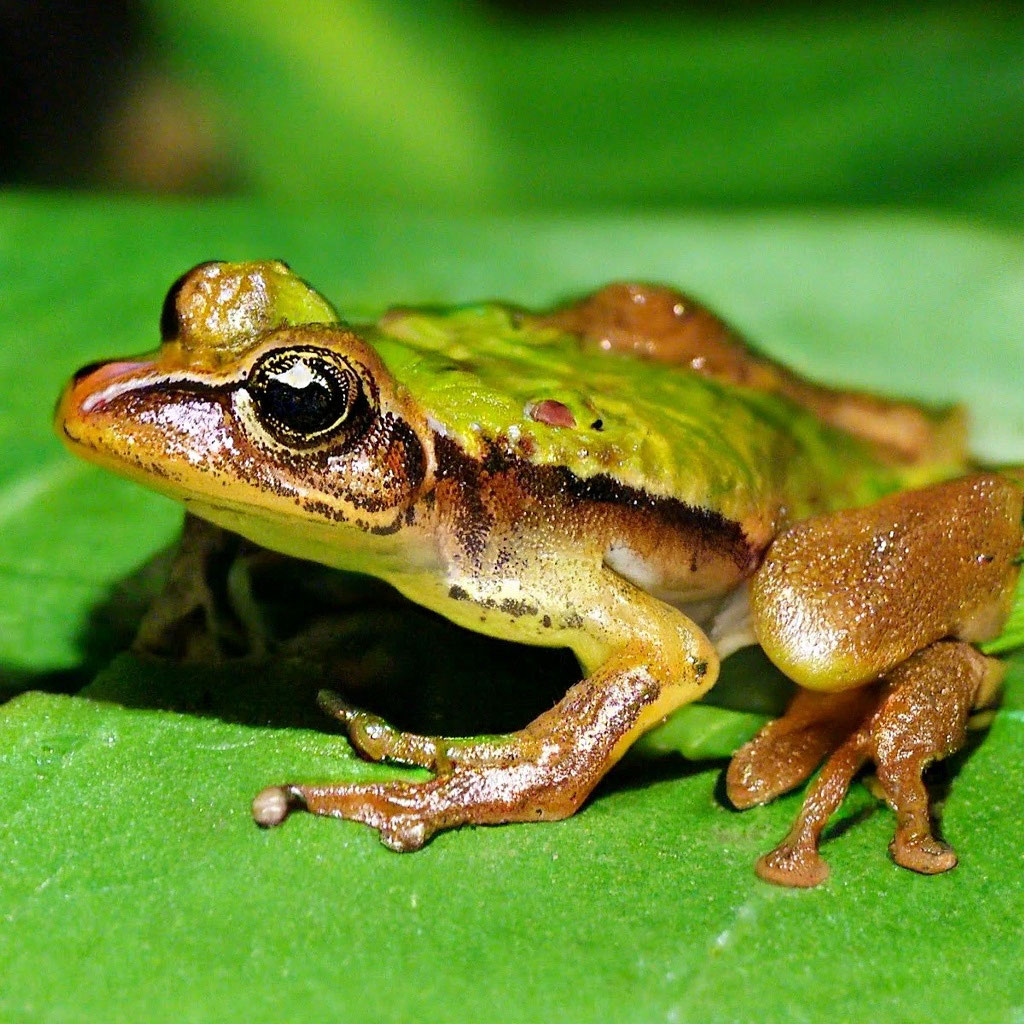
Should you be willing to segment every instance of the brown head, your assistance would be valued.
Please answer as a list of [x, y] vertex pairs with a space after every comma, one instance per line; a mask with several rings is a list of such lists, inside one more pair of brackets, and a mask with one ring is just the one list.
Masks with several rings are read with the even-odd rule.
[[280, 262], [204, 263], [179, 279], [168, 294], [161, 319], [162, 343], [157, 353], [135, 360], [92, 364], [75, 374], [58, 403], [55, 428], [76, 453], [182, 500], [196, 512], [280, 550], [312, 557], [307, 546], [297, 552], [289, 542], [305, 519], [312, 536], [343, 523], [378, 536], [393, 531], [433, 473], [426, 428], [372, 348], [340, 321], [328, 303]]

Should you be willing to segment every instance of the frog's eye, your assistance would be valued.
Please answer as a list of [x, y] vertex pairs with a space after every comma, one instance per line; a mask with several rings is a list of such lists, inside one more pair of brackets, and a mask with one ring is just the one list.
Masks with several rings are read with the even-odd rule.
[[329, 351], [313, 348], [294, 348], [267, 353], [251, 370], [246, 386], [261, 425], [277, 440], [287, 445], [306, 447], [322, 444], [332, 438], [345, 423], [361, 395], [361, 385], [358, 377], [346, 362]]

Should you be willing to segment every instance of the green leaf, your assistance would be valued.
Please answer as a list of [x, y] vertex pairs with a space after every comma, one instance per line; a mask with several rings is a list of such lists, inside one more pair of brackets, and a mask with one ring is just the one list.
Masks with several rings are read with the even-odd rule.
[[[0, 707], [0, 772], [5, 792], [0, 889], [0, 1020], [88, 1021], [440, 1020], [455, 1021], [1009, 1020], [1018, 1015], [1024, 866], [1018, 838], [1024, 752], [1024, 660], [1014, 660], [1003, 710], [970, 755], [934, 769], [946, 792], [941, 827], [962, 858], [955, 873], [926, 879], [894, 867], [885, 854], [893, 817], [858, 786], [823, 846], [833, 877], [814, 892], [779, 891], [754, 878], [752, 861], [785, 833], [800, 795], [738, 815], [717, 797], [718, 766], [637, 755], [618, 767], [580, 814], [567, 822], [444, 833], [417, 855], [395, 856], [359, 825], [299, 817], [266, 834], [251, 825], [248, 801], [261, 786], [290, 779], [389, 778], [399, 770], [361, 763], [310, 700], [321, 680], [301, 658], [200, 668], [118, 656], [156, 579], [142, 566], [172, 538], [181, 513], [167, 501], [71, 460], [50, 433], [49, 411], [64, 378], [82, 362], [152, 347], [163, 290], [199, 259], [282, 256], [354, 319], [392, 303], [465, 301], [491, 295], [537, 305], [619, 275], [666, 280], [701, 293], [771, 350], [821, 377], [938, 400], [967, 399], [976, 417], [980, 455], [1019, 461], [1024, 447], [1024, 399], [1017, 360], [1024, 249], [1019, 239], [913, 217], [777, 216], [455, 220], [326, 208], [300, 216], [245, 203], [157, 204], [6, 195], [0, 199], [0, 662], [5, 689], [84, 687], [74, 696], [28, 692]], [[519, 662], [448, 632], [434, 644], [460, 695], [454, 718], [485, 728], [483, 699], [493, 687], [505, 722], [545, 698], [528, 678], [536, 652], [517, 647]], [[666, 749], [722, 754], [737, 739], [732, 720], [704, 707]], [[734, 716], [772, 714], [782, 690], [755, 706], [745, 694], [761, 671], [743, 661], [717, 698]], [[428, 720], [444, 711], [429, 673], [409, 699]], [[414, 662], [434, 626], [412, 615], [404, 657]], [[374, 666], [370, 619], [352, 626], [352, 648]], [[543, 662], [553, 681], [566, 666]]]
[[1024, 112], [1020, 67], [1024, 16], [1002, 4], [860, 4], [855, 15], [840, 5], [808, 13], [799, 5], [701, 13], [691, 4], [674, 11], [564, 18], [498, 19], [457, 0], [307, 0], [300, 6], [207, 0], [183, 13], [180, 0], [146, 0], [166, 64], [200, 93], [229, 141], [241, 181], [255, 194], [292, 200], [325, 197], [352, 205], [372, 201], [448, 209], [659, 209], [690, 205], [881, 205], [970, 211], [1019, 225], [1024, 217], [1024, 180], [1017, 134]]
[[1020, 571], [1012, 611], [999, 637], [981, 646], [988, 655], [1001, 655], [1024, 648], [1024, 571]]

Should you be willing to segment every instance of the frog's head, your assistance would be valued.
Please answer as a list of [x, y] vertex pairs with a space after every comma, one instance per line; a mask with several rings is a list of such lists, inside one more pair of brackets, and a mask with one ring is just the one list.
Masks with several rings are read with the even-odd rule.
[[[317, 535], [316, 526], [347, 524], [376, 535], [394, 531], [432, 473], [432, 457], [423, 420], [371, 347], [340, 322], [328, 303], [279, 261], [237, 264], [207, 263], [194, 268], [171, 287], [161, 316], [162, 343], [156, 354], [136, 360], [92, 364], [77, 373], [61, 397], [56, 414], [56, 429], [77, 453], [184, 501], [200, 514], [258, 539], [302, 534], [301, 521], [310, 525], [307, 535]], [[279, 539], [274, 546], [290, 549]]]

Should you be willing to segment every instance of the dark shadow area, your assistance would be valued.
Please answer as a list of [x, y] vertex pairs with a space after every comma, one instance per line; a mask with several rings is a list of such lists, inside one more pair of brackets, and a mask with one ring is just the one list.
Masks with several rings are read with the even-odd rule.
[[[166, 635], [171, 658], [131, 650], [140, 622], [164, 589], [175, 552], [164, 550], [114, 587], [106, 600], [95, 608], [80, 639], [82, 662], [75, 670], [40, 674], [0, 672], [0, 701], [25, 689], [70, 693], [135, 709], [173, 711], [256, 727], [301, 728], [340, 734], [342, 727], [317, 706], [317, 693], [328, 688], [404, 730], [431, 735], [469, 736], [514, 731], [556, 703], [581, 674], [569, 650], [545, 649], [500, 640], [466, 630], [409, 601], [377, 580], [334, 571], [314, 563], [273, 556], [249, 575], [267, 638], [266, 651], [244, 653], [244, 644], [219, 655], [195, 641], [206, 625], [193, 615], [173, 623]], [[783, 711], [793, 686], [768, 664], [761, 651], [747, 648], [728, 660], [708, 702], [723, 708], [773, 716]], [[630, 752], [594, 793], [597, 797], [715, 770], [714, 797], [719, 806], [735, 811], [725, 792], [725, 760], [690, 761], [681, 755]], [[984, 738], [984, 732], [972, 732], [963, 752], [930, 768], [926, 782], [939, 811], [964, 761]], [[207, 563], [207, 580], [220, 603], [228, 604], [228, 578], [241, 541], [224, 534], [231, 542], [226, 555]], [[822, 841], [834, 839], [881, 807], [881, 802], [828, 826]]]
[[[553, 705], [580, 676], [571, 652], [529, 647], [470, 632], [411, 602], [376, 580], [340, 573], [316, 564], [275, 557], [252, 578], [254, 593], [267, 638], [266, 652], [215, 651], [185, 633], [204, 630], [204, 623], [191, 615], [168, 628], [168, 645], [192, 650], [170, 650], [171, 658], [128, 652], [144, 614], [160, 592], [172, 556], [165, 551], [115, 587], [106, 602], [96, 608], [81, 639], [83, 669], [61, 680], [69, 684], [80, 678], [82, 696], [133, 707], [207, 715], [242, 724], [275, 727], [305, 727], [336, 731], [331, 719], [316, 706], [317, 691], [330, 688], [406, 730], [435, 734], [472, 735], [512, 731]], [[40, 677], [31, 684], [52, 690], [53, 677]], [[231, 568], [225, 561], [211, 570], [223, 577]], [[223, 597], [228, 589], [222, 578], [212, 589]]]
[[97, 142], [109, 113], [141, 60], [146, 29], [139, 4], [126, 0], [108, 0], [103, 4], [61, 0], [0, 0], [0, 40], [3, 56], [0, 69], [0, 180], [20, 184], [51, 185], [90, 184], [97, 173]]
[[[495, 639], [462, 628], [404, 598], [377, 580], [337, 572], [316, 564], [275, 556], [255, 565], [249, 577], [268, 641], [266, 652], [248, 653], [236, 636], [219, 656], [202, 633], [208, 624], [192, 613], [171, 623], [163, 637], [169, 658], [131, 650], [141, 621], [164, 590], [176, 553], [164, 550], [110, 590], [108, 598], [93, 611], [80, 638], [81, 666], [73, 671], [11, 678], [11, 690], [37, 689], [70, 693], [135, 709], [172, 711], [257, 727], [302, 728], [338, 734], [343, 728], [316, 705], [319, 690], [331, 689], [404, 730], [433, 735], [478, 735], [515, 731], [557, 702], [581, 674], [569, 650], [540, 648]], [[745, 651], [731, 659], [711, 699], [718, 706], [771, 714], [783, 708], [791, 687], [776, 673], [767, 673], [761, 652]], [[659, 756], [632, 752], [599, 788], [598, 793], [637, 788], [709, 770], [721, 762], [688, 760], [677, 754]], [[218, 605], [227, 605], [232, 559], [222, 552], [205, 563], [206, 582]], [[240, 551], [237, 537], [227, 555]]]
[[641, 790], [657, 784], [715, 771], [724, 776], [725, 760], [707, 760], [695, 761], [687, 759], [680, 754], [668, 754], [657, 756], [627, 753], [623, 759], [599, 784], [593, 794], [597, 799], [604, 794], [618, 791]]

